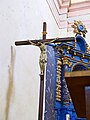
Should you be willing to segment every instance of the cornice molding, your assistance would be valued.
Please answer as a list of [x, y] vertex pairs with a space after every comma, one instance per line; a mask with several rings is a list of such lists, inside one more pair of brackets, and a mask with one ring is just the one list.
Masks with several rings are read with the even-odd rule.
[[[72, 21], [73, 17], [75, 21], [75, 19], [77, 20], [79, 16], [83, 16], [83, 15], [85, 16], [90, 14], [90, 2], [89, 0], [84, 2], [74, 3], [72, 5], [71, 0], [46, 0], [51, 11], [56, 22], [59, 29], [64, 29], [64, 28], [68, 29], [68, 26], [70, 30], [70, 24], [72, 23], [69, 23], [70, 18]], [[90, 21], [87, 17], [87, 20], [84, 20], [84, 22], [89, 29], [90, 27], [90, 25], [86, 22], [89, 21]]]
[[57, 5], [55, 1], [54, 3], [54, 0], [46, 0], [49, 7], [54, 18], [57, 24], [58, 28], [60, 28], [60, 22], [59, 15], [58, 6], [59, 8], [58, 3]]

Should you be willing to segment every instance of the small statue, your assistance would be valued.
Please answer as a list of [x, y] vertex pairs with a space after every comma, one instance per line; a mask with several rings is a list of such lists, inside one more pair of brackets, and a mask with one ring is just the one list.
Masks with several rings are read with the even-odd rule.
[[41, 51], [40, 56], [39, 62], [41, 73], [42, 76], [44, 74], [45, 66], [46, 62], [47, 64], [47, 59], [46, 48], [45, 44], [41, 44], [39, 47]]
[[40, 69], [40, 74], [43, 75], [44, 74], [45, 66], [46, 62], [47, 64], [47, 56], [46, 51], [46, 47], [45, 43], [43, 43], [39, 42], [35, 43], [29, 40], [29, 43], [32, 45], [38, 46], [39, 47], [41, 52], [40, 55], [39, 61]]
[[42, 42], [44, 43], [40, 42], [35, 43], [29, 40], [28, 40], [31, 45], [34, 45], [39, 47], [41, 52], [40, 55], [39, 61], [40, 69], [40, 74], [43, 75], [44, 75], [45, 65], [47, 62], [47, 58], [46, 49], [46, 45], [50, 43], [52, 43], [56, 40], [53, 40], [49, 42]]

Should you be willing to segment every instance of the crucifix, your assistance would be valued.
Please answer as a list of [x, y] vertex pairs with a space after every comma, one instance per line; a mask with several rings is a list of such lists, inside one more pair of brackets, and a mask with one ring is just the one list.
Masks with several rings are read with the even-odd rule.
[[39, 109], [38, 116], [38, 120], [42, 120], [43, 116], [43, 102], [44, 88], [44, 77], [45, 65], [47, 61], [46, 46], [47, 44], [48, 46], [50, 42], [51, 43], [56, 44], [57, 42], [57, 44], [64, 41], [64, 42], [68, 42], [68, 40], [71, 41], [75, 41], [74, 37], [59, 38], [46, 39], [46, 33], [47, 35], [46, 26], [46, 22], [44, 22], [43, 24], [42, 41], [41, 39], [39, 40], [32, 40], [20, 41], [16, 41], [15, 44], [16, 46], [25, 45], [34, 45], [39, 47], [41, 52], [40, 55], [39, 61], [40, 69], [40, 87], [39, 102]]

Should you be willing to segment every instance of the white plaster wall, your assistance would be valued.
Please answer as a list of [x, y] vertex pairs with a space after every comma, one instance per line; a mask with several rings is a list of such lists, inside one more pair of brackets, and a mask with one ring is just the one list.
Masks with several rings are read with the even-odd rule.
[[[15, 40], [34, 39], [38, 39], [42, 38], [42, 33], [41, 35], [42, 29], [42, 24], [44, 21], [47, 22], [48, 27], [47, 30], [48, 34], [47, 36], [48, 38], [55, 37], [59, 36], [58, 28], [56, 24], [48, 6], [45, 0], [0, 0], [0, 120], [37, 120], [38, 116], [38, 111], [39, 91], [39, 73], [40, 73], [38, 61], [40, 53], [40, 52], [39, 48], [32, 46], [24, 46], [16, 47], [14, 44]], [[8, 118], [6, 118], [7, 95], [9, 87], [9, 83], [8, 66], [10, 66], [11, 52], [11, 46], [12, 44], [15, 48], [16, 52], [14, 68], [14, 79], [12, 79], [13, 83], [12, 92], [10, 95], [8, 100], [10, 104], [9, 103], [8, 114]]]

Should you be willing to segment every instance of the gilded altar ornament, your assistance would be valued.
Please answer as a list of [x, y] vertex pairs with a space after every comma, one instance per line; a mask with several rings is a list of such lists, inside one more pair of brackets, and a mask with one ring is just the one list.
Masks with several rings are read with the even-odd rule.
[[61, 101], [61, 67], [62, 63], [60, 58], [58, 58], [57, 61], [57, 68], [56, 75], [57, 73], [56, 77], [57, 75], [56, 84], [56, 99], [57, 101]]
[[74, 44], [75, 50], [76, 48], [76, 44], [77, 42], [76, 38]]
[[72, 66], [72, 62], [68, 60], [70, 59], [68, 57], [64, 57], [62, 58], [63, 62], [63, 65], [65, 65], [65, 64], [69, 66], [69, 67]]
[[85, 56], [83, 53], [82, 55], [83, 59]]
[[68, 48], [69, 51], [71, 49], [69, 45]]
[[76, 35], [75, 36], [79, 35], [77, 34], [83, 35], [84, 38], [85, 36], [85, 35], [87, 32], [85, 25], [82, 23], [83, 22], [79, 20], [79, 21], [74, 20], [74, 24], [72, 26], [74, 29], [74, 31], [73, 31]]
[[77, 55], [76, 51], [75, 53], [74, 51], [74, 55]]
[[90, 48], [88, 44], [86, 44], [86, 53], [89, 53], [90, 52]]
[[63, 64], [67, 64], [68, 66], [69, 62], [69, 61], [67, 57], [65, 57], [61, 58], [63, 59]]
[[48, 33], [45, 31], [43, 31], [42, 34], [45, 35]]

